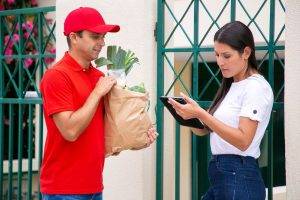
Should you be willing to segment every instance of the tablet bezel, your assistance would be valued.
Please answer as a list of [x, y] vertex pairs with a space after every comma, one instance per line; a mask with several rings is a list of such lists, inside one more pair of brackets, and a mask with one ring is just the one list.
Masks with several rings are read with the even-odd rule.
[[184, 119], [179, 115], [177, 113], [171, 104], [168, 103], [168, 99], [171, 98], [178, 102], [178, 103], [185, 104], [186, 104], [186, 102], [183, 97], [177, 96], [161, 96], [160, 99], [161, 101], [180, 125], [185, 126], [191, 127], [193, 128], [204, 129], [204, 124], [200, 120], [196, 118], [188, 119]]

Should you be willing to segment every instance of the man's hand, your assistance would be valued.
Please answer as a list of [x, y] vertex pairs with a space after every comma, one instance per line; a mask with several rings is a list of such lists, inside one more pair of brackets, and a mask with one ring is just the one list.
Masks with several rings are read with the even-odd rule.
[[94, 91], [101, 97], [102, 97], [107, 94], [116, 83], [116, 79], [112, 77], [108, 76], [109, 77], [100, 77], [95, 87]]
[[147, 147], [148, 146], [150, 146], [157, 138], [159, 134], [157, 133], [155, 128], [151, 127], [148, 131], [147, 133], [149, 141], [148, 139]]

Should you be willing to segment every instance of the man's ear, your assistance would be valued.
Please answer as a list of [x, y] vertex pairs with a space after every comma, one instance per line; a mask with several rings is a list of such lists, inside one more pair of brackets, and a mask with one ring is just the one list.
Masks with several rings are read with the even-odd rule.
[[242, 55], [243, 59], [247, 60], [250, 56], [252, 51], [250, 47], [246, 46], [244, 49], [244, 51]]
[[69, 34], [70, 41], [72, 44], [77, 42], [77, 37], [78, 37], [76, 33], [72, 32]]

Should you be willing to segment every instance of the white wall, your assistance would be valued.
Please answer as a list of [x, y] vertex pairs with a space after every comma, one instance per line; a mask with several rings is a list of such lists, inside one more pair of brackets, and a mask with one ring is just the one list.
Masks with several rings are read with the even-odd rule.
[[300, 129], [299, 123], [300, 109], [300, 93], [299, 89], [300, 73], [300, 68], [299, 66], [300, 60], [299, 56], [300, 52], [300, 39], [299, 35], [300, 29], [300, 21], [295, 19], [300, 19], [300, 1], [294, 0], [287, 0], [286, 28], [286, 36], [285, 79], [285, 126], [286, 170], [287, 194], [287, 199], [299, 199], [300, 195], [300, 161], [298, 153], [299, 153]]
[[56, 2], [55, 0], [39, 0], [37, 1], [38, 3], [38, 7], [42, 7], [55, 6]]
[[[129, 0], [125, 1], [119, 0], [62, 0], [56, 0], [56, 20], [57, 24], [56, 33], [57, 59], [61, 58], [63, 54], [67, 49], [66, 39], [63, 35], [63, 23], [66, 16], [70, 11], [80, 6], [90, 6], [96, 8], [102, 13], [107, 23], [119, 24], [121, 27], [121, 32], [113, 34], [107, 34], [106, 39], [107, 46], [111, 44], [119, 45], [127, 49], [130, 49], [136, 53], [140, 60], [141, 65], [136, 67], [131, 73], [129, 77], [129, 83], [138, 83], [143, 81], [146, 87], [150, 92], [152, 105], [150, 109], [153, 121], [155, 121], [154, 111], [156, 88], [156, 59], [155, 55], [156, 49], [153, 33], [156, 17], [156, 1], [151, 1]], [[118, 199], [129, 200], [155, 200], [155, 144], [148, 149], [139, 151], [132, 151], [122, 152], [119, 156], [106, 159], [104, 174], [104, 198], [107, 200], [114, 200]], [[104, 49], [101, 54], [105, 55], [106, 50]]]

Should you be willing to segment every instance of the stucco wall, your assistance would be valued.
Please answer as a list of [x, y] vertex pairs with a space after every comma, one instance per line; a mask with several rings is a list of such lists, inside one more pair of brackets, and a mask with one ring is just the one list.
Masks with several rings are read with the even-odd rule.
[[[104, 17], [107, 23], [113, 23], [121, 25], [121, 32], [114, 34], [106, 34], [106, 45], [119, 45], [127, 49], [130, 49], [136, 53], [140, 60], [141, 65], [134, 68], [129, 76], [129, 84], [144, 82], [147, 89], [149, 90], [152, 103], [150, 110], [153, 121], [155, 120], [154, 110], [156, 89], [156, 59], [155, 55], [156, 49], [153, 34], [156, 16], [156, 1], [149, 1], [129, 0], [125, 1], [119, 0], [104, 0], [100, 1], [96, 0], [56, 0], [56, 14], [57, 26], [56, 33], [57, 59], [61, 58], [63, 54], [67, 49], [66, 39], [63, 35], [63, 23], [66, 16], [70, 11], [80, 6], [90, 6], [99, 10]], [[122, 152], [119, 156], [106, 159], [104, 174], [104, 198], [107, 200], [114, 200], [118, 199], [129, 200], [155, 200], [155, 145], [145, 150], [137, 151], [132, 151]], [[103, 49], [101, 55], [105, 55], [106, 49]]]
[[286, 53], [285, 57], [286, 61], [285, 66], [285, 126], [286, 170], [287, 194], [287, 199], [300, 199], [300, 165], [299, 152], [300, 130], [299, 122], [300, 110], [300, 93], [299, 89], [300, 73], [300, 56], [299, 58], [300, 50], [300, 21], [298, 20], [300, 17], [300, 1], [294, 0], [287, 0], [286, 27]]

